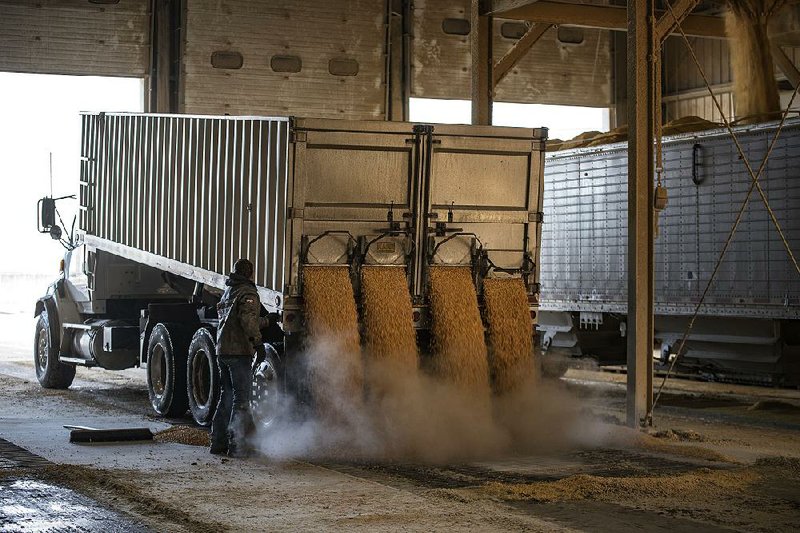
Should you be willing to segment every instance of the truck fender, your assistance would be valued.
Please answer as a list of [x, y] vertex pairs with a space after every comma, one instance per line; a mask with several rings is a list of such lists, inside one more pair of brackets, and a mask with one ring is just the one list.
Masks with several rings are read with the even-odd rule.
[[50, 337], [52, 345], [58, 347], [60, 346], [61, 338], [61, 330], [60, 319], [56, 303], [53, 296], [45, 296], [37, 300], [35, 307], [35, 317], [39, 317], [42, 313], [46, 311], [50, 333]]

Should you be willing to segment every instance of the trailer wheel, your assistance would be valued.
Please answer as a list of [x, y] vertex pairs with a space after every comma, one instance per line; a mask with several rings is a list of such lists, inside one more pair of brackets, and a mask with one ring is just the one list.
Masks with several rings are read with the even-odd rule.
[[194, 334], [188, 349], [187, 370], [187, 394], [189, 406], [192, 416], [197, 424], [204, 426], [210, 426], [218, 402], [220, 389], [219, 376], [219, 371], [217, 366], [214, 340], [210, 331], [205, 328], [200, 328]]
[[264, 344], [265, 351], [260, 349], [252, 365], [252, 378], [250, 408], [254, 423], [259, 428], [264, 429], [274, 425], [285, 407], [284, 399], [285, 393], [283, 374], [280, 357], [276, 349], [272, 345]]
[[187, 373], [186, 366], [189, 340], [187, 335], [181, 327], [159, 323], [153, 329], [148, 341], [147, 382], [150, 402], [157, 414], [167, 417], [176, 417], [184, 415], [188, 408], [188, 402], [186, 380]]
[[37, 379], [43, 388], [56, 389], [67, 389], [74, 380], [76, 369], [75, 365], [61, 363], [58, 359], [58, 349], [53, 346], [48, 315], [45, 309], [40, 314], [37, 322], [34, 341], [34, 362]]

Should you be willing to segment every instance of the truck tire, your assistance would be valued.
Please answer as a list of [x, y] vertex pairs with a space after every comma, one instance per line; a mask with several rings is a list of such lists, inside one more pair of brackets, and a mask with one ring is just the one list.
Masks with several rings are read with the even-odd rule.
[[220, 393], [219, 370], [217, 366], [215, 348], [215, 342], [210, 331], [205, 328], [200, 328], [194, 334], [188, 348], [187, 369], [187, 393], [189, 409], [195, 422], [202, 426], [210, 426], [216, 408]]
[[149, 396], [152, 407], [158, 415], [166, 417], [179, 417], [184, 415], [188, 408], [188, 402], [186, 381], [187, 373], [186, 368], [189, 340], [189, 336], [181, 326], [158, 323], [153, 329], [148, 341], [147, 382]]
[[53, 345], [49, 320], [47, 311], [43, 310], [38, 318], [35, 332], [34, 345], [34, 362], [37, 378], [42, 388], [55, 389], [67, 389], [73, 382], [76, 371], [75, 365], [66, 364], [59, 361], [58, 356], [58, 348]]
[[287, 415], [286, 410], [288, 406], [286, 400], [282, 362], [278, 352], [271, 344], [264, 344], [264, 350], [259, 349], [252, 365], [252, 375], [250, 409], [255, 426], [260, 429], [266, 429], [275, 425], [279, 418]]

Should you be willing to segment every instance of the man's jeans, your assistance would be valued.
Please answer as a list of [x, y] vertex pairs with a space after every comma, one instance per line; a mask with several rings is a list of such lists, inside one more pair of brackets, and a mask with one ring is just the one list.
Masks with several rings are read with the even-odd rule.
[[252, 426], [252, 421], [249, 409], [251, 382], [251, 366], [252, 356], [221, 356], [217, 358], [221, 381], [221, 392], [218, 404], [212, 422], [211, 445], [212, 449], [242, 452], [245, 448], [245, 436]]

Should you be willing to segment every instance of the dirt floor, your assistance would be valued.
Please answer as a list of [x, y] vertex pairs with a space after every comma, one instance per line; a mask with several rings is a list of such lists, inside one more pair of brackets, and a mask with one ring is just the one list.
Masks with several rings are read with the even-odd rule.
[[[78, 530], [157, 531], [363, 530], [598, 531], [658, 530], [683, 531], [791, 531], [800, 520], [800, 391], [683, 381], [671, 381], [655, 413], [655, 426], [646, 432], [631, 431], [619, 423], [624, 417], [624, 376], [595, 370], [572, 370], [552, 387], [554, 401], [571, 403], [578, 415], [566, 426], [542, 425], [530, 429], [542, 436], [534, 448], [449, 462], [382, 461], [301, 456], [279, 459], [264, 457], [241, 460], [211, 456], [205, 447], [194, 445], [207, 442], [204, 430], [192, 427], [188, 419], [164, 420], [152, 416], [148, 404], [143, 370], [116, 372], [80, 369], [74, 386], [68, 391], [43, 391], [35, 380], [27, 342], [13, 340], [33, 327], [27, 317], [0, 316], [0, 426], [0, 531], [30, 531], [42, 526], [42, 516], [69, 524], [69, 510], [88, 509]], [[71, 445], [64, 424], [98, 427], [148, 427], [161, 434], [155, 441], [119, 444]], [[519, 414], [522, 420], [544, 420], [537, 406]], [[117, 524], [116, 529], [103, 527], [104, 522]]]

